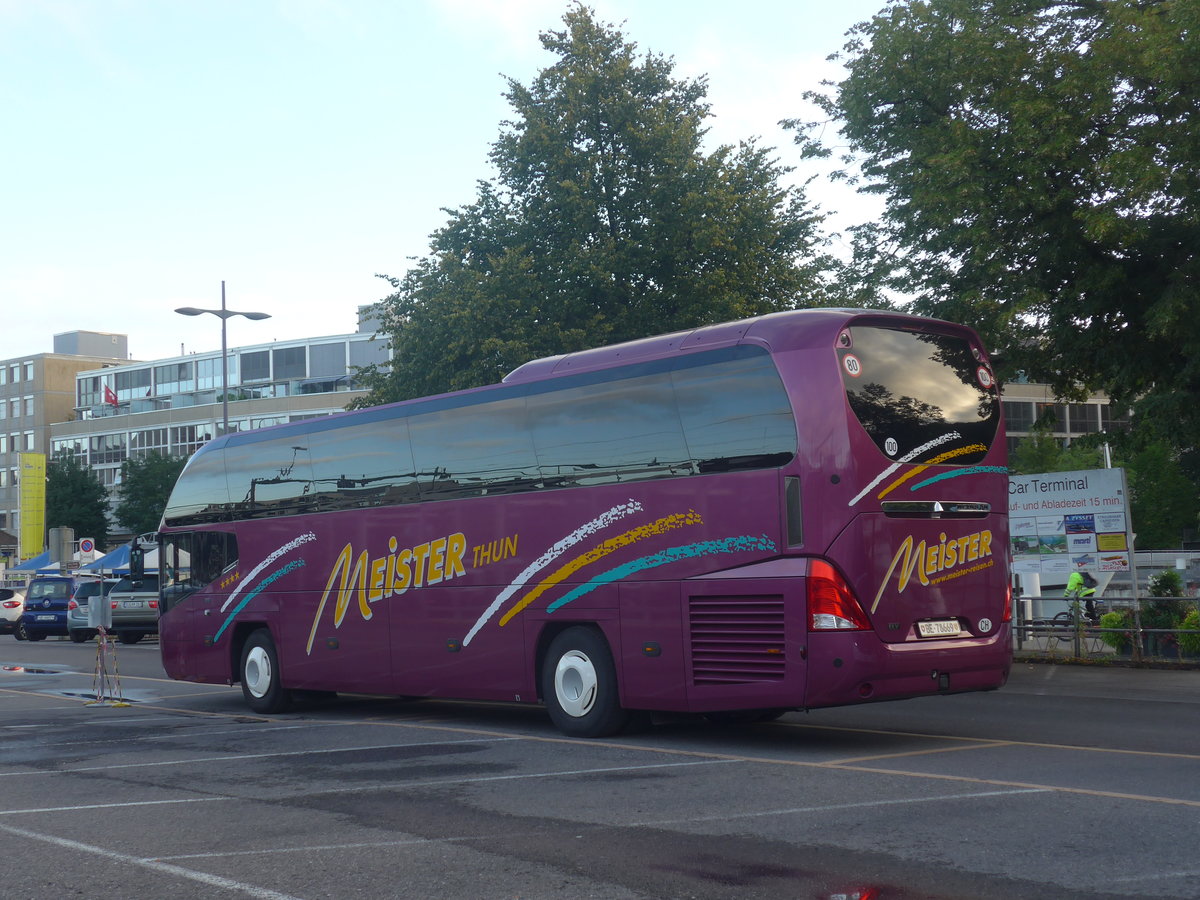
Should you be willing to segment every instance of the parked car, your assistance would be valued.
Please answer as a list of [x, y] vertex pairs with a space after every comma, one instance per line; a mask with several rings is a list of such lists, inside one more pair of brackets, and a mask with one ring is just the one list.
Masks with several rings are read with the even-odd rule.
[[90, 579], [80, 582], [67, 606], [67, 623], [68, 633], [72, 642], [81, 643], [93, 639], [96, 635], [96, 629], [89, 627], [89, 601], [98, 597], [107, 598], [110, 593], [121, 580], [116, 578]]
[[[24, 593], [21, 589], [9, 588], [0, 588], [0, 634], [12, 634], [17, 635], [19, 631], [19, 622], [24, 609]], [[24, 639], [23, 632], [17, 639]]]
[[122, 578], [111, 590], [108, 596], [112, 611], [112, 629], [122, 643], [136, 643], [148, 634], [158, 634], [159, 594], [158, 573], [146, 573], [139, 581], [133, 581], [128, 577]]
[[25, 607], [18, 626], [19, 632], [23, 632], [25, 638], [31, 641], [38, 641], [52, 635], [64, 635], [68, 634], [66, 619], [67, 605], [76, 588], [76, 579], [71, 576], [37, 576], [30, 583], [26, 591]]

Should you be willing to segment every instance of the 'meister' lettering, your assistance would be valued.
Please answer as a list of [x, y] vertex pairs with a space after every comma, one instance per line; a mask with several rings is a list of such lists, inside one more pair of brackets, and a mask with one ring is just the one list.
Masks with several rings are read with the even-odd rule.
[[984, 530], [956, 538], [950, 538], [943, 532], [936, 543], [928, 543], [923, 539], [914, 549], [914, 540], [911, 535], [907, 536], [898, 549], [881, 583], [871, 608], [872, 614], [876, 611], [885, 588], [898, 566], [900, 570], [897, 592], [902, 593], [906, 588], [915, 570], [920, 584], [929, 586], [931, 577], [949, 569], [961, 567], [992, 555], [992, 534], [990, 530]]
[[387, 555], [372, 559], [365, 548], [356, 555], [350, 542], [343, 547], [330, 574], [315, 615], [306, 650], [310, 655], [320, 617], [330, 597], [334, 597], [333, 625], [339, 629], [354, 599], [364, 621], [372, 619], [371, 604], [406, 592], [410, 589], [440, 583], [466, 574], [463, 560], [466, 550], [466, 538], [461, 532], [400, 550], [396, 536], [389, 538]]

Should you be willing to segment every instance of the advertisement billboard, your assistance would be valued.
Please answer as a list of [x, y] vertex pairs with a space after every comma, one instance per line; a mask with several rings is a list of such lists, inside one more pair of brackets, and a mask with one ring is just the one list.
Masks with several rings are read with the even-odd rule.
[[1012, 475], [1009, 480], [1009, 509], [1014, 573], [1039, 575], [1044, 584], [1065, 584], [1070, 572], [1086, 570], [1096, 574], [1130, 571], [1129, 512], [1124, 469], [1113, 468], [1029, 475]]

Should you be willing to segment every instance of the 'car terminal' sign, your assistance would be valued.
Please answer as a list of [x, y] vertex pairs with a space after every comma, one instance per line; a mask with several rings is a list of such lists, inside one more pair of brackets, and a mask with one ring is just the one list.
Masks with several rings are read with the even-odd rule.
[[1036, 574], [1049, 583], [1065, 582], [1071, 571], [1124, 572], [1130, 569], [1128, 509], [1123, 470], [1114, 468], [1067, 472], [1009, 476], [1009, 510], [1014, 572]]

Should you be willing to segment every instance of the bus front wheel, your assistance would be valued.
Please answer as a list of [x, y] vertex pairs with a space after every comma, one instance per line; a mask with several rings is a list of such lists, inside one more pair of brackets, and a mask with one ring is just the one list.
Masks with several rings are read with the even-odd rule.
[[249, 635], [242, 650], [240, 666], [240, 679], [245, 700], [252, 710], [259, 713], [270, 714], [284, 712], [291, 704], [291, 693], [281, 686], [277, 652], [268, 629], [260, 628]]
[[620, 706], [616, 672], [609, 647], [601, 634], [590, 627], [574, 626], [553, 638], [543, 665], [542, 680], [543, 698], [552, 721], [565, 734], [575, 737], [602, 737], [619, 733], [629, 720], [629, 713]]

